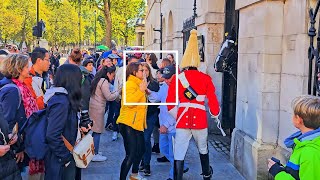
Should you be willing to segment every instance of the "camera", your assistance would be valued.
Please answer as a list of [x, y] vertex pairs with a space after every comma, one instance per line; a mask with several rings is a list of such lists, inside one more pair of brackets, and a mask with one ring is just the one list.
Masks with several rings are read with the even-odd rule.
[[87, 110], [83, 111], [81, 111], [80, 122], [79, 126], [82, 127], [89, 128], [89, 124], [92, 128], [93, 124], [93, 121], [90, 119], [89, 114]]

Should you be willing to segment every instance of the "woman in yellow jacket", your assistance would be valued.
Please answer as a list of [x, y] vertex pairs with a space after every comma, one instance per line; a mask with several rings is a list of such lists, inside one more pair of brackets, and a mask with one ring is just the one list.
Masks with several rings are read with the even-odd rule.
[[[123, 101], [121, 106], [120, 114], [117, 120], [117, 124], [119, 124], [119, 131], [123, 137], [126, 154], [125, 158], [122, 163], [121, 167], [120, 176], [120, 180], [126, 180], [127, 175], [132, 165], [132, 173], [130, 176], [130, 180], [139, 180], [143, 179], [138, 173], [139, 167], [139, 163], [144, 153], [145, 149], [144, 134], [143, 132], [146, 127], [146, 118], [147, 106], [143, 105], [123, 105]], [[127, 103], [146, 103], [146, 96], [147, 82], [145, 78], [143, 67], [140, 63], [132, 63], [127, 66], [126, 72], [126, 92], [125, 97]]]

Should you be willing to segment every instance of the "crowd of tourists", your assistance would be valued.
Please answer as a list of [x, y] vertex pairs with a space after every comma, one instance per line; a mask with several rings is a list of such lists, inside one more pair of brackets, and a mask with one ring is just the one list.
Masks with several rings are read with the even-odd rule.
[[[178, 68], [173, 54], [167, 54], [165, 58], [159, 60], [155, 53], [132, 53], [125, 57], [122, 51], [114, 47], [110, 51], [104, 52], [100, 55], [74, 48], [68, 56], [67, 60], [60, 64], [60, 57], [59, 53], [37, 47], [30, 53], [20, 53], [16, 46], [10, 45], [0, 51], [0, 175], [0, 179], [7, 180], [17, 180], [22, 179], [38, 180], [81, 179], [81, 170], [77, 166], [69, 146], [75, 146], [80, 134], [92, 133], [94, 148], [93, 163], [107, 161], [107, 157], [99, 150], [101, 135], [105, 130], [112, 131], [112, 141], [117, 141], [121, 134], [125, 151], [125, 156], [121, 164], [119, 180], [140, 180], [152, 175], [152, 168], [150, 164], [152, 151], [164, 155], [156, 160], [160, 162], [170, 162], [170, 170], [167, 175], [169, 180], [183, 180], [183, 174], [189, 171], [188, 164], [184, 162], [190, 139], [193, 137], [197, 146], [200, 159], [203, 179], [208, 180], [212, 178], [213, 172], [209, 159], [208, 144], [208, 127], [207, 110], [212, 118], [217, 118], [220, 113], [219, 103], [215, 94], [215, 87], [210, 76], [198, 70], [200, 63], [197, 41], [197, 31], [192, 29], [188, 45]], [[275, 178], [290, 179], [312, 179], [316, 176], [319, 159], [320, 126], [320, 99], [312, 96], [303, 96], [296, 99], [293, 104], [294, 114], [293, 123], [300, 131], [289, 137], [285, 142], [287, 146], [296, 149], [287, 165], [282, 165], [275, 157], [268, 160], [268, 170]], [[124, 105], [124, 98], [127, 103], [176, 103], [176, 94], [178, 94], [179, 105]], [[29, 121], [41, 117], [45, 117], [42, 124], [42, 128], [32, 128]], [[43, 135], [43, 142], [33, 139]], [[126, 68], [125, 75], [123, 72], [124, 64]], [[29, 127], [29, 131], [24, 130], [25, 126]], [[124, 81], [126, 89], [124, 93], [123, 89]], [[37, 150], [32, 149], [35, 145]], [[153, 146], [151, 140], [153, 136]]]

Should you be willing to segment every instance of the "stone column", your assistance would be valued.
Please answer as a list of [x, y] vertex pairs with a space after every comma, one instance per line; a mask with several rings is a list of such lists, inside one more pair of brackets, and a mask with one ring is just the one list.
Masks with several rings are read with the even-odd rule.
[[283, 1], [258, 1], [254, 4], [242, 4], [249, 1], [237, 1], [236, 8], [240, 9], [239, 36], [239, 54], [238, 65], [236, 125], [232, 135], [231, 160], [239, 171], [243, 174], [246, 179], [267, 179], [267, 160], [273, 152], [277, 143], [279, 123], [280, 80], [282, 53], [283, 15]]
[[[225, 7], [225, 0], [204, 0], [198, 3], [199, 8], [198, 15], [195, 22], [198, 31], [198, 35], [204, 35], [204, 47], [205, 45], [204, 54], [205, 58], [203, 63], [201, 63], [199, 70], [211, 76], [216, 89], [216, 94], [220, 103], [222, 102], [222, 73], [215, 72], [214, 67], [214, 63], [215, 59], [220, 49], [221, 44], [223, 40], [225, 15], [224, 13]], [[209, 132], [217, 131], [217, 133], [221, 133], [216, 127], [215, 123], [209, 123]]]
[[273, 156], [280, 158], [285, 165], [285, 160], [290, 154], [284, 147], [282, 141], [294, 131], [291, 121], [292, 112], [291, 109], [291, 102], [294, 97], [299, 94], [303, 94], [307, 87], [306, 83], [307, 49], [307, 23], [306, 19], [307, 15], [307, 1], [291, 0], [284, 1], [252, 0], [238, 0], [235, 8], [240, 9], [239, 36], [238, 83], [237, 94], [236, 127], [233, 132], [230, 156], [233, 163], [240, 172], [247, 179], [268, 179], [267, 164], [267, 159]]
[[142, 46], [142, 37], [143, 33], [141, 32], [139, 32], [137, 36], [138, 40], [138, 44], [136, 45], [141, 46]]

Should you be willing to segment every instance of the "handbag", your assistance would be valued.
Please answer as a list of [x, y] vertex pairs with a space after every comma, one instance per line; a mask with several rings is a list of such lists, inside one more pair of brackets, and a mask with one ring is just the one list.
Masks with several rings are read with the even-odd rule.
[[87, 134], [82, 136], [79, 140], [75, 145], [74, 147], [62, 136], [64, 143], [69, 151], [73, 154], [73, 157], [78, 168], [86, 168], [89, 164], [93, 158], [95, 153], [94, 152], [94, 144], [92, 135], [89, 133]]

